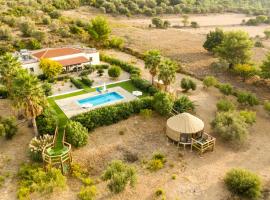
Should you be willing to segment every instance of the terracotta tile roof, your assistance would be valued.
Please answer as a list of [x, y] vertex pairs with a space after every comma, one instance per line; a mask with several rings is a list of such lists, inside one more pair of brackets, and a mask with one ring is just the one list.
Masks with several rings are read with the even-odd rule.
[[64, 67], [67, 66], [79, 64], [88, 62], [90, 61], [86, 58], [82, 56], [78, 57], [72, 58], [69, 59], [59, 60], [56, 61], [58, 62], [64, 66]]
[[47, 49], [40, 51], [38, 51], [38, 52], [31, 54], [35, 57], [39, 59], [44, 58], [50, 58], [63, 56], [75, 54], [83, 52], [79, 49], [73, 48], [64, 47], [66, 48], [61, 48]]

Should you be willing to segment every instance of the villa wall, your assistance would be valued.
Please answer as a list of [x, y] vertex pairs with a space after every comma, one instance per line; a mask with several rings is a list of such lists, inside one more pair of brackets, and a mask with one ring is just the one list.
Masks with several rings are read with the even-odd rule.
[[[81, 53], [75, 54], [64, 56], [57, 57], [51, 58], [50, 59], [55, 61], [67, 59], [78, 57], [82, 56], [88, 58], [90, 60], [91, 57], [92, 59], [91, 65], [96, 65], [100, 64], [100, 59], [99, 52], [94, 52], [96, 53]], [[39, 62], [37, 62], [33, 63], [23, 64], [22, 67], [26, 69], [30, 72], [36, 75], [38, 75], [42, 74], [42, 71], [39, 66]], [[32, 68], [34, 71], [29, 70]], [[85, 63], [85, 64], [89, 64], [90, 62], [89, 63]]]

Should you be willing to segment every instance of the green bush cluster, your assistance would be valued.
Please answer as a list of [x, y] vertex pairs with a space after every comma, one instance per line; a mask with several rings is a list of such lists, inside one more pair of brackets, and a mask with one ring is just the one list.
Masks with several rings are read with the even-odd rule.
[[2, 99], [6, 99], [8, 96], [8, 92], [6, 88], [4, 87], [0, 87], [0, 98]]
[[256, 112], [247, 110], [243, 110], [239, 112], [240, 116], [242, 116], [245, 120], [246, 123], [251, 125], [255, 123], [256, 121]]
[[75, 86], [76, 88], [81, 89], [84, 87], [82, 83], [78, 80], [72, 77], [71, 76], [70, 80]]
[[203, 83], [204, 87], [208, 88], [211, 87], [216, 86], [218, 83], [218, 81], [215, 77], [211, 76], [207, 76], [203, 79]]
[[38, 129], [40, 135], [49, 134], [49, 135], [53, 135], [58, 124], [58, 121], [57, 114], [53, 109], [48, 107], [43, 110], [43, 113], [36, 118], [36, 121]]
[[254, 106], [259, 104], [259, 101], [256, 95], [252, 93], [244, 91], [240, 91], [239, 93], [238, 91], [237, 97], [237, 101], [241, 104], [245, 106]]
[[148, 161], [147, 165], [147, 169], [148, 169], [153, 172], [159, 170], [163, 168], [165, 163], [166, 163], [166, 159], [165, 155], [159, 152], [157, 152], [153, 154], [151, 160]]
[[258, 199], [262, 194], [262, 182], [260, 177], [254, 173], [244, 169], [233, 169], [227, 172], [224, 180], [227, 187], [231, 192], [245, 198], [250, 199]]
[[270, 115], [270, 102], [269, 101], [265, 101], [264, 106], [264, 108], [269, 115]]
[[244, 143], [247, 138], [249, 134], [248, 127], [248, 123], [246, 122], [246, 118], [242, 116], [239, 112], [235, 111], [230, 111], [226, 112], [222, 112], [218, 113], [217, 114], [211, 125], [212, 125], [214, 132], [215, 132], [220, 135], [222, 139], [231, 143], [238, 146]]
[[114, 160], [116, 161], [112, 161], [107, 168], [103, 173], [102, 178], [105, 181], [109, 181], [108, 185], [107, 185], [111, 192], [115, 193], [119, 193], [123, 191], [127, 185], [128, 184], [132, 187], [135, 185], [137, 177], [136, 176], [136, 172], [135, 168], [126, 164], [119, 160]]
[[81, 78], [81, 82], [87, 86], [90, 87], [92, 86], [94, 81], [89, 79], [87, 76], [82, 76]]
[[219, 85], [218, 83], [218, 88], [221, 93], [227, 96], [230, 95], [234, 94], [233, 93], [233, 86], [231, 84], [227, 83], [224, 84], [220, 83]]
[[110, 67], [108, 71], [108, 75], [113, 78], [118, 78], [121, 74], [121, 68], [117, 66], [113, 66], [111, 67]]
[[74, 146], [76, 147], [80, 147], [85, 145], [87, 144], [88, 134], [87, 128], [83, 127], [79, 122], [73, 121], [68, 121], [65, 128], [65, 133], [67, 142], [68, 142]]
[[190, 90], [196, 90], [197, 85], [196, 84], [194, 81], [188, 78], [182, 78], [181, 83], [181, 88], [185, 91], [183, 92], [188, 92]]
[[90, 131], [98, 127], [105, 125], [110, 125], [116, 123], [129, 117], [134, 114], [138, 114], [143, 109], [153, 109], [153, 98], [149, 97], [145, 97], [145, 98], [138, 99], [130, 102], [118, 104], [110, 106], [100, 108], [72, 117], [72, 120], [79, 122]]
[[101, 54], [100, 57], [101, 61], [107, 62], [108, 63], [112, 65], [115, 65], [121, 67], [121, 69], [129, 73], [134, 76], [135, 75], [140, 75], [140, 72], [139, 68], [136, 67], [128, 63], [112, 57]]
[[49, 135], [42, 135], [44, 136], [36, 137], [32, 138], [29, 144], [29, 154], [31, 159], [36, 162], [41, 162], [43, 161], [42, 156], [42, 154], [44, 147], [48, 145], [53, 143], [53, 136]]
[[157, 17], [153, 18], [152, 19], [152, 24], [157, 28], [168, 29], [166, 28], [170, 27], [170, 22], [168, 20], [164, 20], [164, 21], [161, 19]]
[[153, 100], [153, 106], [154, 108], [160, 115], [165, 116], [170, 114], [172, 110], [174, 103], [172, 97], [168, 94], [164, 92], [159, 92], [155, 94]]
[[269, 16], [263, 15], [258, 15], [260, 16], [256, 16], [255, 18], [252, 18], [245, 22], [246, 25], [253, 26], [257, 26], [261, 24], [270, 24], [270, 20]]
[[148, 94], [153, 95], [158, 92], [158, 89], [156, 87], [152, 86], [150, 82], [137, 76], [135, 76], [131, 78], [132, 84], [137, 88], [141, 90], [146, 93], [150, 93]]
[[177, 113], [190, 112], [195, 110], [195, 106], [194, 102], [190, 100], [187, 96], [182, 96], [180, 97], [175, 101], [173, 106], [173, 110], [177, 112]]
[[0, 117], [0, 136], [6, 136], [4, 137], [8, 140], [12, 139], [15, 135], [17, 133], [18, 129], [17, 125], [16, 120], [14, 117], [10, 117], [4, 118]]
[[218, 111], [226, 112], [228, 111], [232, 111], [236, 109], [235, 105], [234, 104], [231, 100], [225, 99], [221, 99], [221, 101], [220, 99], [216, 105]]
[[30, 199], [30, 194], [34, 192], [38, 192], [42, 194], [45, 194], [52, 193], [55, 189], [60, 188], [62, 189], [66, 187], [66, 177], [62, 175], [61, 171], [57, 169], [53, 168], [48, 168], [46, 172], [44, 168], [43, 168], [38, 165], [26, 164], [24, 164], [20, 167], [18, 175], [19, 181], [19, 188], [17, 192], [17, 197], [21, 200]]

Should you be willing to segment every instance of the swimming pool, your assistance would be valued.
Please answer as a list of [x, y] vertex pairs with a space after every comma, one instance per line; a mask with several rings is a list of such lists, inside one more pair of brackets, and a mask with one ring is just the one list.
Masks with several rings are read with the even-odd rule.
[[108, 92], [110, 93], [102, 94], [98, 95], [83, 99], [76, 101], [82, 106], [87, 105], [96, 106], [108, 103], [114, 102], [125, 98], [118, 93], [116, 92]]

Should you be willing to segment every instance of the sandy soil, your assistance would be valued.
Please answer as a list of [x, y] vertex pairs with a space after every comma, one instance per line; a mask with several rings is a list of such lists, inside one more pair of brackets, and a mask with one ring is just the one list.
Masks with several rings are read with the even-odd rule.
[[[8, 141], [3, 138], [0, 138], [0, 174], [6, 176], [4, 175], [9, 175], [5, 179], [5, 181], [3, 185], [0, 189], [1, 194], [0, 199], [5, 200], [11, 200], [16, 199], [16, 194], [17, 188], [16, 181], [16, 175], [18, 171], [20, 164], [28, 161], [27, 153], [27, 149], [29, 142], [34, 135], [33, 130], [27, 127], [27, 123], [21, 123], [19, 127], [18, 133], [15, 135], [13, 139]], [[8, 101], [6, 100], [0, 100], [0, 116], [6, 117], [14, 114], [12, 110]]]

